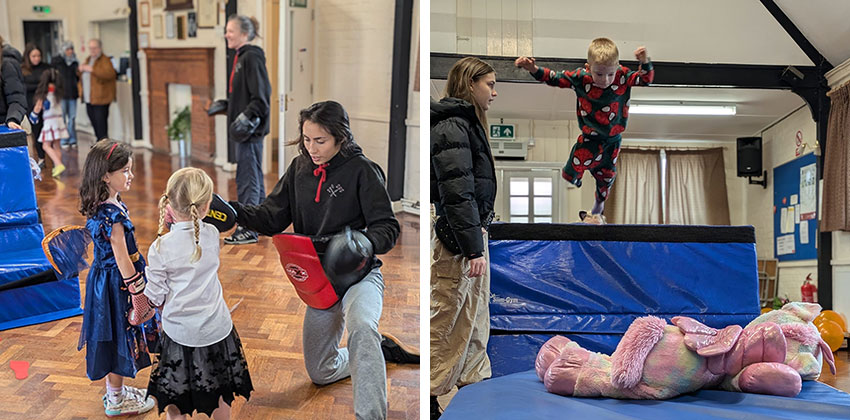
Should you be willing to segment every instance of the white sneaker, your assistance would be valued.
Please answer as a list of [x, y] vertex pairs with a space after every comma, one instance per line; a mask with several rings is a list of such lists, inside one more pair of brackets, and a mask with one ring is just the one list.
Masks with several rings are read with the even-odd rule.
[[143, 413], [153, 409], [156, 404], [154, 399], [146, 395], [146, 391], [136, 388], [128, 386], [124, 386], [124, 391], [123, 400], [117, 404], [110, 403], [106, 395], [104, 397], [105, 414], [109, 417], [129, 415], [133, 415]]

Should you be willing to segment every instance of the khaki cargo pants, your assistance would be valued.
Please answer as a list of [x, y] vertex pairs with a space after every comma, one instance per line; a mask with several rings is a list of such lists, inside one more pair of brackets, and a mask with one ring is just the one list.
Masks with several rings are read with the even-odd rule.
[[455, 385], [460, 386], [478, 382], [491, 376], [491, 368], [489, 359], [486, 353], [490, 327], [489, 320], [489, 298], [490, 280], [489, 253], [487, 247], [487, 234], [484, 233], [484, 256], [488, 262], [485, 274], [479, 277], [468, 277], [469, 265], [468, 259], [452, 253], [446, 249], [436, 236], [433, 226], [434, 220], [432, 216], [431, 241], [430, 288], [430, 346], [431, 350], [430, 395], [437, 396], [447, 394]]

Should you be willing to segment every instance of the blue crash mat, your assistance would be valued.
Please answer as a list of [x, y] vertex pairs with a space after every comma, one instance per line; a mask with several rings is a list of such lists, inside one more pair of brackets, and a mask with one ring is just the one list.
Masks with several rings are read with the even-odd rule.
[[650, 314], [669, 320], [674, 316], [685, 315], [717, 329], [734, 324], [745, 325], [760, 314], [754, 228], [750, 227], [709, 226], [509, 224], [493, 224], [490, 230], [490, 320], [491, 334], [488, 349], [494, 377], [530, 369], [539, 348], [551, 335], [565, 335], [589, 350], [609, 354], [613, 352], [622, 335], [636, 318]]
[[456, 394], [442, 415], [441, 420], [496, 419], [580, 419], [584, 420], [627, 419], [675, 420], [720, 419], [740, 419], [753, 420], [766, 419], [821, 420], [850, 418], [850, 395], [819, 382], [805, 380], [800, 394], [793, 398], [710, 390], [704, 390], [667, 400], [622, 400], [603, 398], [578, 398], [561, 396], [547, 392], [533, 370], [488, 380], [465, 387]]
[[[10, 129], [0, 125], [0, 286], [45, 273], [52, 274], [52, 269], [40, 244], [45, 234], [40, 221], [24, 131]], [[78, 278], [61, 280], [0, 292], [0, 330], [51, 321], [81, 314], [81, 298]]]

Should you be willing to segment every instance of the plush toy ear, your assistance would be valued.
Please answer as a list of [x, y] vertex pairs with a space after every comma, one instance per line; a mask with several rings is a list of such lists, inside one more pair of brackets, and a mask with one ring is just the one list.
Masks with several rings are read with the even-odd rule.
[[742, 331], [741, 327], [737, 325], [728, 326], [722, 330], [718, 330], [707, 326], [691, 318], [682, 316], [677, 316], [671, 320], [673, 324], [677, 326], [684, 335], [684, 343], [686, 347], [704, 357], [708, 357], [726, 353], [732, 349]]
[[826, 342], [821, 338], [819, 341], [818, 346], [823, 356], [830, 368], [831, 372], [834, 376], [836, 372], [834, 362], [834, 357], [832, 351]]
[[789, 312], [800, 318], [804, 322], [810, 322], [821, 312], [822, 308], [819, 304], [814, 303], [796, 302], [791, 302], [784, 305], [781, 310]]

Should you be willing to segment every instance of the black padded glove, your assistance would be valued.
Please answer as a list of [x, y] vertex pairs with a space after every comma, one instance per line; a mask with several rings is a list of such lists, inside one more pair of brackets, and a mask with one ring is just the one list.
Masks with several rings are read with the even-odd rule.
[[233, 140], [240, 143], [244, 142], [250, 139], [252, 134], [255, 132], [260, 123], [260, 117], [248, 118], [244, 113], [240, 113], [236, 119], [230, 124], [230, 135]]
[[228, 101], [225, 99], [220, 99], [213, 102], [207, 111], [208, 116], [212, 116], [222, 114], [226, 114], [228, 106]]

